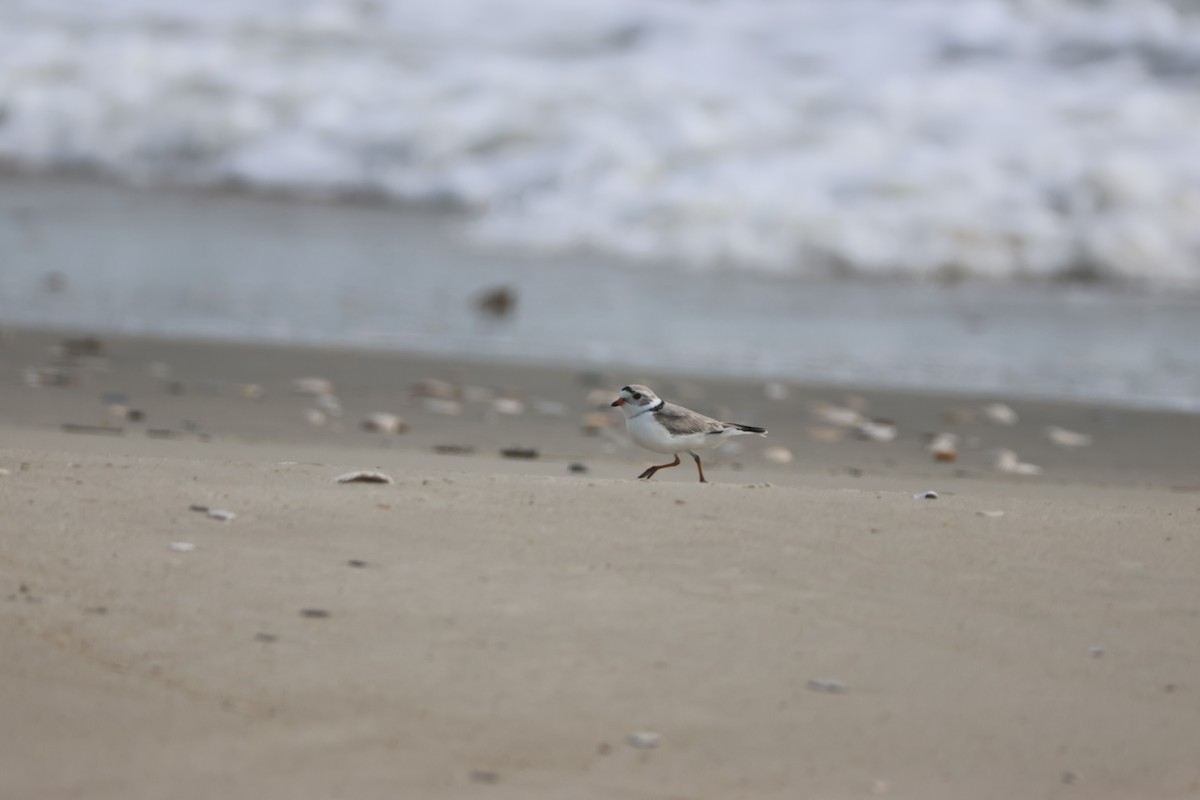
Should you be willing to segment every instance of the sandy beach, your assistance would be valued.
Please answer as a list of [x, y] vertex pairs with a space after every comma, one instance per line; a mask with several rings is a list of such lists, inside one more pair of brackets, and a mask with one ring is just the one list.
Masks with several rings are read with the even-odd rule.
[[[1195, 566], [1200, 558], [1200, 417], [1013, 399], [1014, 425], [990, 422], [983, 407], [1005, 398], [875, 392], [651, 375], [473, 363], [381, 353], [101, 336], [9, 329], [0, 331], [0, 697], [0, 796], [16, 798], [486, 797], [491, 798], [1179, 798], [1200, 796], [1200, 609]], [[707, 486], [689, 464], [644, 482], [633, 478], [655, 460], [589, 414], [617, 416], [597, 402], [632, 381], [707, 413], [770, 428], [770, 437], [706, 458]], [[830, 406], [895, 423], [894, 441], [877, 441], [831, 422]], [[360, 423], [373, 412], [403, 417], [405, 433], [366, 432]], [[927, 452], [930, 435], [957, 435], [958, 458], [939, 462]], [[1041, 469], [1037, 475], [997, 471], [997, 448]], [[394, 484], [335, 483], [349, 470], [382, 470]], [[336, 401], [295, 392], [295, 379], [327, 379]], [[1057, 446], [1045, 432], [1051, 426], [1092, 437], [1085, 446]]]

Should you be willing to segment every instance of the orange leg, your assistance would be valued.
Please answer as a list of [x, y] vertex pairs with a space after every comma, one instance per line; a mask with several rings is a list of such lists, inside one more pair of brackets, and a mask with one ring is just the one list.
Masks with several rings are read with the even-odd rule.
[[699, 482], [703, 483], [707, 482], [704, 476], [701, 461], [698, 455], [694, 452], [690, 452], [696, 463], [699, 474]]
[[678, 453], [672, 463], [654, 466], [650, 467], [638, 476], [639, 479], [649, 479], [660, 469], [678, 466], [681, 462]]

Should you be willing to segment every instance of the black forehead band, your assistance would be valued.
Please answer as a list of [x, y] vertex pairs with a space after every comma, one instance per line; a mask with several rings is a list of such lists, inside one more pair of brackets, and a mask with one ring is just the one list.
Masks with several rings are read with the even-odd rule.
[[628, 386], [623, 386], [621, 390], [622, 392], [626, 392], [633, 393], [632, 387]]

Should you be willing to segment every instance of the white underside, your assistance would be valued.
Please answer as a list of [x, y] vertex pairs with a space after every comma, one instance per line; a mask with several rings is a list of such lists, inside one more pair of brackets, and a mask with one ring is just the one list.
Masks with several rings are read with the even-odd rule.
[[640, 415], [627, 419], [627, 431], [634, 442], [646, 449], [666, 454], [675, 454], [717, 447], [730, 437], [748, 433], [731, 427], [717, 434], [698, 433], [681, 436], [672, 436], [655, 418], [653, 413], [645, 413]]

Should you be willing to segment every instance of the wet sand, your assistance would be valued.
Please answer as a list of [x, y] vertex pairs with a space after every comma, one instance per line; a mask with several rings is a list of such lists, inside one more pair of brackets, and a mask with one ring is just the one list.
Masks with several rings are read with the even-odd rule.
[[[1200, 417], [1012, 400], [1018, 424], [996, 425], [977, 413], [991, 398], [793, 387], [785, 400], [767, 398], [760, 383], [478, 364], [380, 354], [101, 336], [99, 355], [63, 356], [58, 332], [0, 331], [0, 614], [3, 795], [15, 797], [357, 797], [634, 798], [823, 797], [1193, 797], [1200, 793], [1200, 606], [1195, 589], [1200, 513]], [[771, 436], [705, 459], [708, 486], [686, 465], [643, 483], [632, 478], [654, 460], [614, 430], [588, 436], [580, 423], [603, 392], [637, 380], [703, 411], [770, 428]], [[819, 401], [895, 421], [895, 442], [867, 441], [816, 416]], [[432, 377], [469, 390], [459, 415], [436, 414], [410, 387]], [[311, 424], [316, 399], [293, 392], [292, 381], [309, 375], [332, 380], [342, 414]], [[926, 451], [928, 433], [958, 434], [959, 459], [939, 464]], [[991, 464], [1000, 446], [1043, 469], [1037, 476], [997, 472]], [[396, 436], [358, 428], [372, 411], [400, 414], [410, 429]], [[1091, 446], [1065, 450], [1046, 439], [1049, 424], [1094, 436]], [[393, 485], [335, 484], [334, 477], [351, 469], [382, 469]], [[523, 402], [523, 414], [501, 414], [483, 389]], [[766, 461], [767, 447], [787, 447], [792, 464]], [[534, 460], [502, 457], [509, 446], [537, 450]], [[235, 512], [220, 522], [192, 506]], [[115, 404], [143, 414], [117, 418]]]

